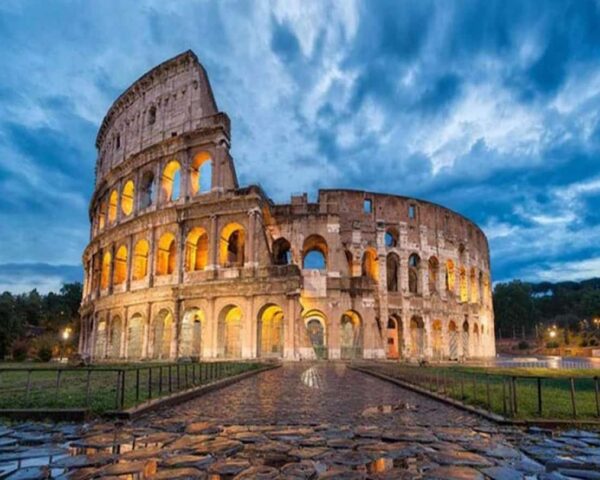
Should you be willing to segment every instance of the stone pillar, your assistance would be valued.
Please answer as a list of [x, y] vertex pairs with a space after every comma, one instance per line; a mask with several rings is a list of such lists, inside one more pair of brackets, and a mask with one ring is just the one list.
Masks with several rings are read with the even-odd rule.
[[402, 349], [402, 356], [405, 358], [410, 358], [412, 355], [412, 345], [410, 333], [410, 313], [403, 313], [401, 317], [402, 319], [402, 330], [403, 344], [398, 347]]
[[186, 204], [191, 195], [191, 183], [190, 181], [192, 164], [191, 157], [189, 149], [184, 153], [181, 163], [180, 193], [180, 197]]
[[90, 343], [89, 350], [90, 356], [91, 358], [95, 358], [95, 353], [96, 342], [97, 332], [98, 320], [97, 315], [94, 311], [94, 314], [92, 318], [92, 326], [90, 338]]
[[291, 360], [295, 359], [296, 353], [295, 328], [294, 328], [296, 319], [295, 310], [296, 301], [294, 297], [290, 296], [287, 299], [287, 310], [284, 325], [284, 346], [283, 355], [286, 360]]
[[181, 220], [178, 223], [178, 249], [179, 255], [177, 259], [177, 283], [181, 285], [184, 281], [185, 263], [185, 242], [186, 234], [184, 224]]
[[210, 348], [212, 358], [217, 358], [218, 350], [218, 315], [216, 311], [215, 298], [209, 298], [209, 307], [208, 309], [210, 318], [208, 323], [209, 323], [211, 331], [210, 332], [210, 337], [211, 339], [209, 348]]
[[106, 358], [108, 357], [109, 345], [109, 333], [112, 333], [112, 322], [113, 320], [112, 315], [110, 311], [108, 311], [107, 314], [105, 322], [105, 336], [104, 334], [105, 339], [103, 347], [102, 358]]
[[144, 323], [143, 330], [142, 347], [141, 358], [148, 358], [150, 351], [150, 347], [149, 343], [151, 320], [152, 320], [151, 316], [152, 312], [152, 304], [150, 301], [147, 306], [146, 313], [146, 318]]
[[242, 334], [242, 358], [257, 358], [257, 325], [256, 298], [252, 296], [247, 298], [247, 310], [248, 314], [247, 318], [244, 318]]
[[128, 343], [127, 345], [128, 335], [127, 335], [129, 324], [129, 308], [130, 307], [126, 306], [124, 312], [122, 323], [121, 337], [119, 340], [120, 344], [119, 345], [119, 358], [126, 358], [127, 354], [127, 349]]
[[148, 262], [148, 273], [147, 271], [148, 279], [148, 286], [149, 288], [153, 287], [154, 283], [155, 266], [156, 252], [156, 229], [154, 226], [151, 230], [150, 234]]
[[169, 359], [175, 359], [179, 357], [179, 349], [181, 326], [181, 300], [177, 299], [174, 304], [173, 313], [173, 317], [171, 339]]
[[247, 255], [245, 261], [244, 267], [251, 268], [256, 266], [256, 225], [257, 209], [252, 209], [248, 212], [248, 216]]
[[425, 358], [432, 358], [433, 354], [432, 343], [432, 330], [433, 332], [432, 320], [429, 314], [423, 314], [423, 354]]
[[214, 270], [218, 268], [219, 260], [219, 248], [220, 244], [219, 239], [218, 223], [218, 219], [217, 215], [211, 215], [210, 218], [211, 223], [210, 230], [210, 249], [209, 253], [210, 257], [209, 264], [207, 267], [207, 270]]
[[127, 258], [127, 263], [126, 267], [127, 271], [126, 276], [126, 291], [130, 291], [131, 285], [132, 271], [134, 252], [133, 236], [130, 235], [127, 240], [127, 249], [128, 253]]

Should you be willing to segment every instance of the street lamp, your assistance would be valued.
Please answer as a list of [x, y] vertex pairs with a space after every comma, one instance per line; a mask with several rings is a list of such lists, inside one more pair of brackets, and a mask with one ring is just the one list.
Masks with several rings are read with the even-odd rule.
[[550, 338], [555, 338], [556, 336], [556, 331], [554, 330], [550, 330], [549, 334]]
[[66, 345], [68, 340], [69, 340], [71, 333], [71, 329], [70, 327], [66, 327], [62, 332], [62, 340], [63, 338], [62, 350], [61, 361], [64, 356], [66, 349]]

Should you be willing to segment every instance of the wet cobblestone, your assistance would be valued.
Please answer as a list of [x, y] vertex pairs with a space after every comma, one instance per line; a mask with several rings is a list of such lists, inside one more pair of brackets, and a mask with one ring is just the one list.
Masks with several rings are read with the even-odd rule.
[[173, 408], [167, 408], [131, 422], [96, 421], [81, 425], [52, 425], [36, 423], [0, 426], [0, 478], [28, 479], [49, 478], [91, 479], [96, 478], [143, 479], [149, 478], [268, 479], [486, 479], [503, 480], [527, 478], [552, 479], [600, 479], [600, 434], [583, 431], [552, 432], [540, 429], [524, 430], [496, 426], [480, 418], [347, 368], [342, 364], [292, 364], [266, 372]]

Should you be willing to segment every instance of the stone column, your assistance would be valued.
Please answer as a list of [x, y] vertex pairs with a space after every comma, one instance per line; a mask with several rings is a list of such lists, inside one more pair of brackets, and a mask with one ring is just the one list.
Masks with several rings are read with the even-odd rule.
[[403, 345], [398, 345], [401, 350], [403, 358], [410, 358], [412, 355], [412, 345], [410, 333], [410, 313], [404, 313], [401, 315], [402, 321], [402, 329]]
[[177, 259], [177, 283], [182, 284], [184, 280], [184, 275], [185, 267], [184, 269], [185, 255], [185, 237], [186, 233], [183, 221], [178, 221], [178, 242], [179, 244], [178, 249], [179, 255]]
[[249, 268], [256, 266], [255, 255], [255, 242], [256, 220], [256, 209], [253, 209], [248, 212], [248, 220], [247, 251], [247, 255], [245, 259], [244, 267]]
[[130, 291], [131, 286], [132, 270], [134, 251], [133, 236], [130, 235], [127, 240], [127, 249], [128, 253], [127, 258], [127, 263], [126, 267], [127, 271], [126, 276], [126, 291]]
[[295, 307], [296, 301], [294, 297], [290, 296], [287, 299], [287, 311], [284, 324], [284, 348], [283, 355], [286, 360], [294, 360], [296, 353], [295, 328], [294, 328], [296, 319], [295, 316]]
[[181, 325], [181, 300], [177, 299], [174, 304], [173, 313], [172, 331], [171, 335], [170, 354], [170, 359], [174, 359], [178, 358], [179, 354], [179, 349]]
[[129, 307], [126, 305], [122, 322], [122, 328], [119, 349], [119, 358], [126, 358], [127, 354], [127, 350], [128, 342], [127, 344], [128, 337], [127, 333], [129, 324]]
[[148, 261], [148, 266], [147, 264], [148, 270], [147, 274], [148, 276], [148, 287], [153, 287], [154, 283], [155, 264], [156, 254], [156, 229], [154, 226], [151, 230], [150, 235]]
[[107, 314], [105, 322], [105, 339], [103, 347], [102, 357], [106, 358], [108, 357], [109, 345], [109, 333], [112, 333], [112, 316], [110, 311], [108, 311]]
[[209, 314], [209, 322], [208, 320], [209, 327], [210, 339], [209, 352], [211, 352], [210, 356], [213, 358], [217, 358], [218, 350], [218, 321], [215, 302], [216, 302], [214, 297], [209, 299], [209, 306], [208, 310]]
[[210, 230], [210, 253], [209, 251], [210, 259], [208, 267], [207, 265], [207, 270], [213, 270], [217, 269], [219, 262], [218, 258], [219, 252], [219, 245], [218, 216], [213, 214], [210, 218], [211, 223]]
[[247, 310], [249, 313], [248, 318], [244, 320], [243, 324], [242, 341], [242, 358], [256, 358], [258, 350], [257, 347], [257, 325], [256, 298], [252, 296], [247, 299]]
[[146, 313], [146, 318], [143, 327], [142, 350], [141, 354], [141, 358], [148, 358], [150, 352], [150, 348], [149, 341], [151, 320], [152, 308], [152, 304], [150, 301], [147, 306]]

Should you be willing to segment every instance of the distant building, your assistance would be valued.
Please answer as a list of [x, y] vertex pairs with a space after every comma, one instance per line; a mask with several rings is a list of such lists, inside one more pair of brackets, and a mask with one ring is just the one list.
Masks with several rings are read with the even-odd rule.
[[294, 360], [316, 358], [460, 358], [495, 355], [488, 244], [485, 235], [474, 223], [447, 208], [414, 198], [352, 190], [320, 190], [317, 203], [309, 203], [306, 194], [292, 197], [289, 204], [274, 204], [259, 186], [239, 187], [230, 151], [230, 118], [218, 109], [205, 71], [193, 52], [188, 51], [150, 70], [123, 93], [110, 108], [100, 128], [96, 143], [98, 154], [95, 190], [90, 204], [91, 240], [83, 255], [85, 273], [80, 350], [97, 360], [112, 359], [240, 358], [273, 357]]

